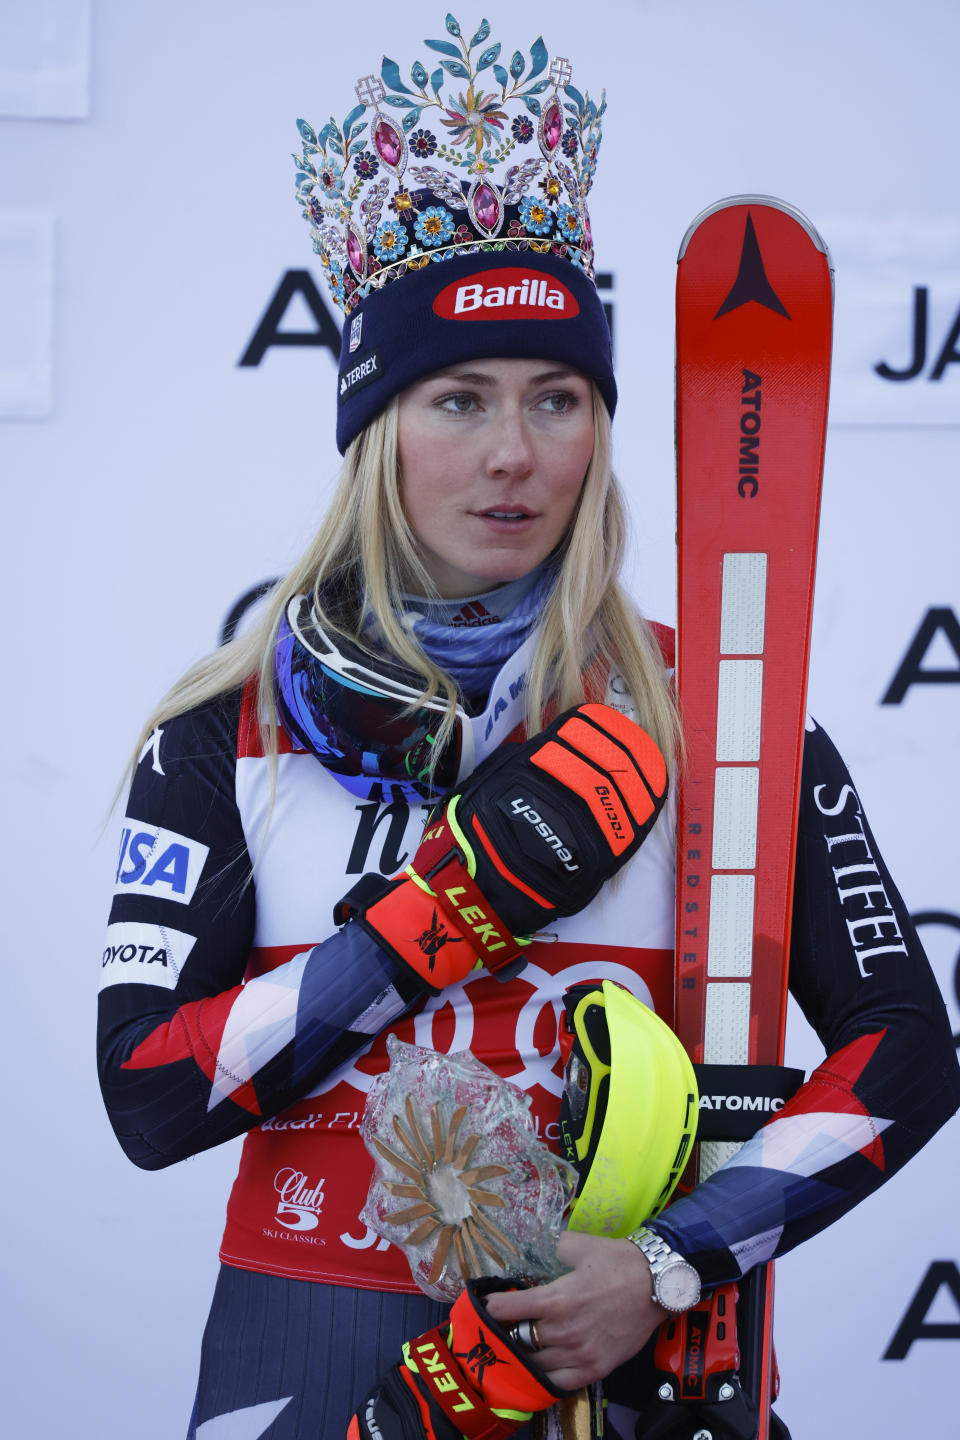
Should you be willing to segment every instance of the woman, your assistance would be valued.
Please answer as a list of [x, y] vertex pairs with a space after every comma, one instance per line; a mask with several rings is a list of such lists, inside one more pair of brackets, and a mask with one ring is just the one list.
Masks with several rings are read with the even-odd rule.
[[[594, 285], [586, 196], [594, 175], [602, 111], [572, 86], [566, 61], [549, 61], [541, 40], [503, 71], [485, 23], [468, 43], [448, 16], [446, 39], [426, 43], [467, 90], [440, 101], [447, 74], [416, 62], [407, 81], [392, 61], [357, 85], [358, 107], [317, 134], [302, 121], [296, 186], [334, 297], [345, 309], [337, 430], [345, 465], [330, 513], [302, 560], [274, 590], [258, 628], [192, 670], [153, 714], [138, 743], [103, 969], [99, 1045], [102, 1092], [119, 1139], [134, 1162], [153, 1169], [247, 1132], [223, 1241], [221, 1273], [205, 1336], [192, 1436], [267, 1433], [276, 1440], [337, 1435], [407, 1342], [440, 1322], [443, 1309], [416, 1292], [403, 1256], [358, 1221], [371, 1170], [357, 1131], [370, 1078], [384, 1066], [387, 1033], [446, 1050], [466, 1047], [529, 1092], [542, 1133], [555, 1137], [558, 1087], [555, 1011], [568, 984], [605, 975], [670, 1014], [675, 870], [668, 815], [641, 827], [622, 883], [606, 885], [617, 865], [595, 863], [592, 899], [572, 898], [551, 928], [557, 940], [525, 947], [521, 972], [498, 981], [459, 951], [441, 994], [407, 930], [376, 918], [391, 876], [416, 859], [431, 798], [470, 785], [470, 772], [509, 737], [534, 736], [568, 707], [608, 697], [642, 724], [673, 768], [679, 730], [661, 642], [618, 588], [624, 516], [608, 453], [615, 396], [607, 326]], [[799, 1093], [795, 1107], [882, 1117], [883, 1154], [837, 1153], [826, 1186], [750, 1141], [742, 1164], [717, 1174], [655, 1222], [657, 1235], [709, 1285], [737, 1277], [753, 1260], [781, 1253], [847, 1209], [907, 1159], [955, 1109], [960, 1091], [945, 1012], [902, 903], [868, 840], [910, 954], [866, 992], [842, 943], [845, 919], [831, 879], [830, 817], [806, 799], [800, 818], [791, 986], [832, 1057]], [[491, 1296], [488, 1313], [527, 1337], [551, 1386], [568, 1389], [608, 1376], [642, 1348], [668, 1313], [654, 1298], [648, 1245], [566, 1234], [560, 1248], [570, 1273], [538, 1290]], [[822, 731], [812, 731], [805, 754], [804, 795], [841, 792], [847, 773]], [[644, 1401], [643, 1380], [620, 1372], [608, 1391], [621, 1419]], [[501, 891], [495, 898], [514, 935], [535, 932], [534, 915]], [[394, 125], [391, 96], [413, 121]]]

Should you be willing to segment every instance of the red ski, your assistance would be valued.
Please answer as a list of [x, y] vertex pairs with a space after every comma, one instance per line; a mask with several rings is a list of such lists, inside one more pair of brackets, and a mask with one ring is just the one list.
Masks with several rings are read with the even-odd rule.
[[[798, 210], [768, 197], [742, 196], [720, 202], [700, 215], [686, 234], [679, 255], [676, 316], [679, 592], [677, 673], [687, 752], [678, 801], [677, 1031], [695, 1062], [720, 1065], [782, 1065], [795, 845], [819, 506], [828, 400], [832, 318], [832, 273], [826, 245]], [[760, 1440], [769, 1435], [772, 1380], [772, 1265], [740, 1288], [741, 1381], [760, 1413]], [[735, 1141], [703, 1141], [694, 1178], [706, 1178], [738, 1147]]]

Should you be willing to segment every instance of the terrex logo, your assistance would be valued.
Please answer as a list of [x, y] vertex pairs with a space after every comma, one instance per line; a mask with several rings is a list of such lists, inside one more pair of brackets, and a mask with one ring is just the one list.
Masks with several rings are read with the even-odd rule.
[[571, 291], [560, 281], [551, 276], [547, 278], [535, 271], [518, 267], [507, 267], [479, 272], [446, 286], [433, 300], [433, 311], [442, 318], [462, 320], [539, 319], [566, 319], [579, 314], [579, 305]]
[[362, 388], [382, 376], [383, 371], [378, 352], [374, 352], [340, 376], [339, 394], [341, 399], [358, 389]]

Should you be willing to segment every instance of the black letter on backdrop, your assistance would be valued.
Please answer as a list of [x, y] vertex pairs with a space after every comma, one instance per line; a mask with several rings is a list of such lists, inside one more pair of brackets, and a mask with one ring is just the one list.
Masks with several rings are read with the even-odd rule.
[[[340, 334], [310, 273], [305, 270], [289, 270], [284, 275], [279, 285], [238, 363], [242, 367], [259, 365], [268, 348], [275, 346], [309, 346], [329, 349], [337, 363], [340, 355]], [[310, 309], [317, 323], [317, 329], [306, 331], [279, 331], [279, 326], [293, 297], [297, 292], [301, 295]]]
[[[960, 1272], [953, 1261], [936, 1261], [931, 1263], [883, 1356], [885, 1360], [904, 1360], [913, 1342], [924, 1339], [941, 1339], [960, 1340]], [[945, 1284], [948, 1288], [958, 1309], [958, 1322], [934, 1322], [926, 1323], [925, 1319], [940, 1289]]]
[[928, 287], [914, 287], [913, 335], [913, 356], [909, 366], [901, 370], [892, 369], [886, 362], [881, 361], [874, 366], [875, 371], [884, 379], [895, 381], [906, 381], [917, 377], [921, 371], [926, 358], [928, 298]]
[[[952, 609], [945, 607], [931, 607], [926, 613], [880, 703], [885, 704], [900, 704], [910, 686], [916, 684], [939, 684], [960, 683], [960, 622]], [[957, 669], [920, 669], [921, 662], [938, 631], [942, 633], [957, 657]]]
[[929, 377], [931, 381], [938, 381], [942, 378], [948, 364], [953, 363], [960, 363], [960, 352], [957, 348], [957, 343], [960, 338], [960, 310], [958, 310], [951, 329], [946, 338]]

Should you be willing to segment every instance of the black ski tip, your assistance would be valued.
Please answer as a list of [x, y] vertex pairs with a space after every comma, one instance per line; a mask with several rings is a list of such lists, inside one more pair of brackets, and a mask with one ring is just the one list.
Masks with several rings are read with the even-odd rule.
[[751, 214], [748, 210], [738, 273], [729, 293], [714, 317], [716, 319], [753, 300], [790, 320], [790, 315], [772, 287], [767, 277]]

